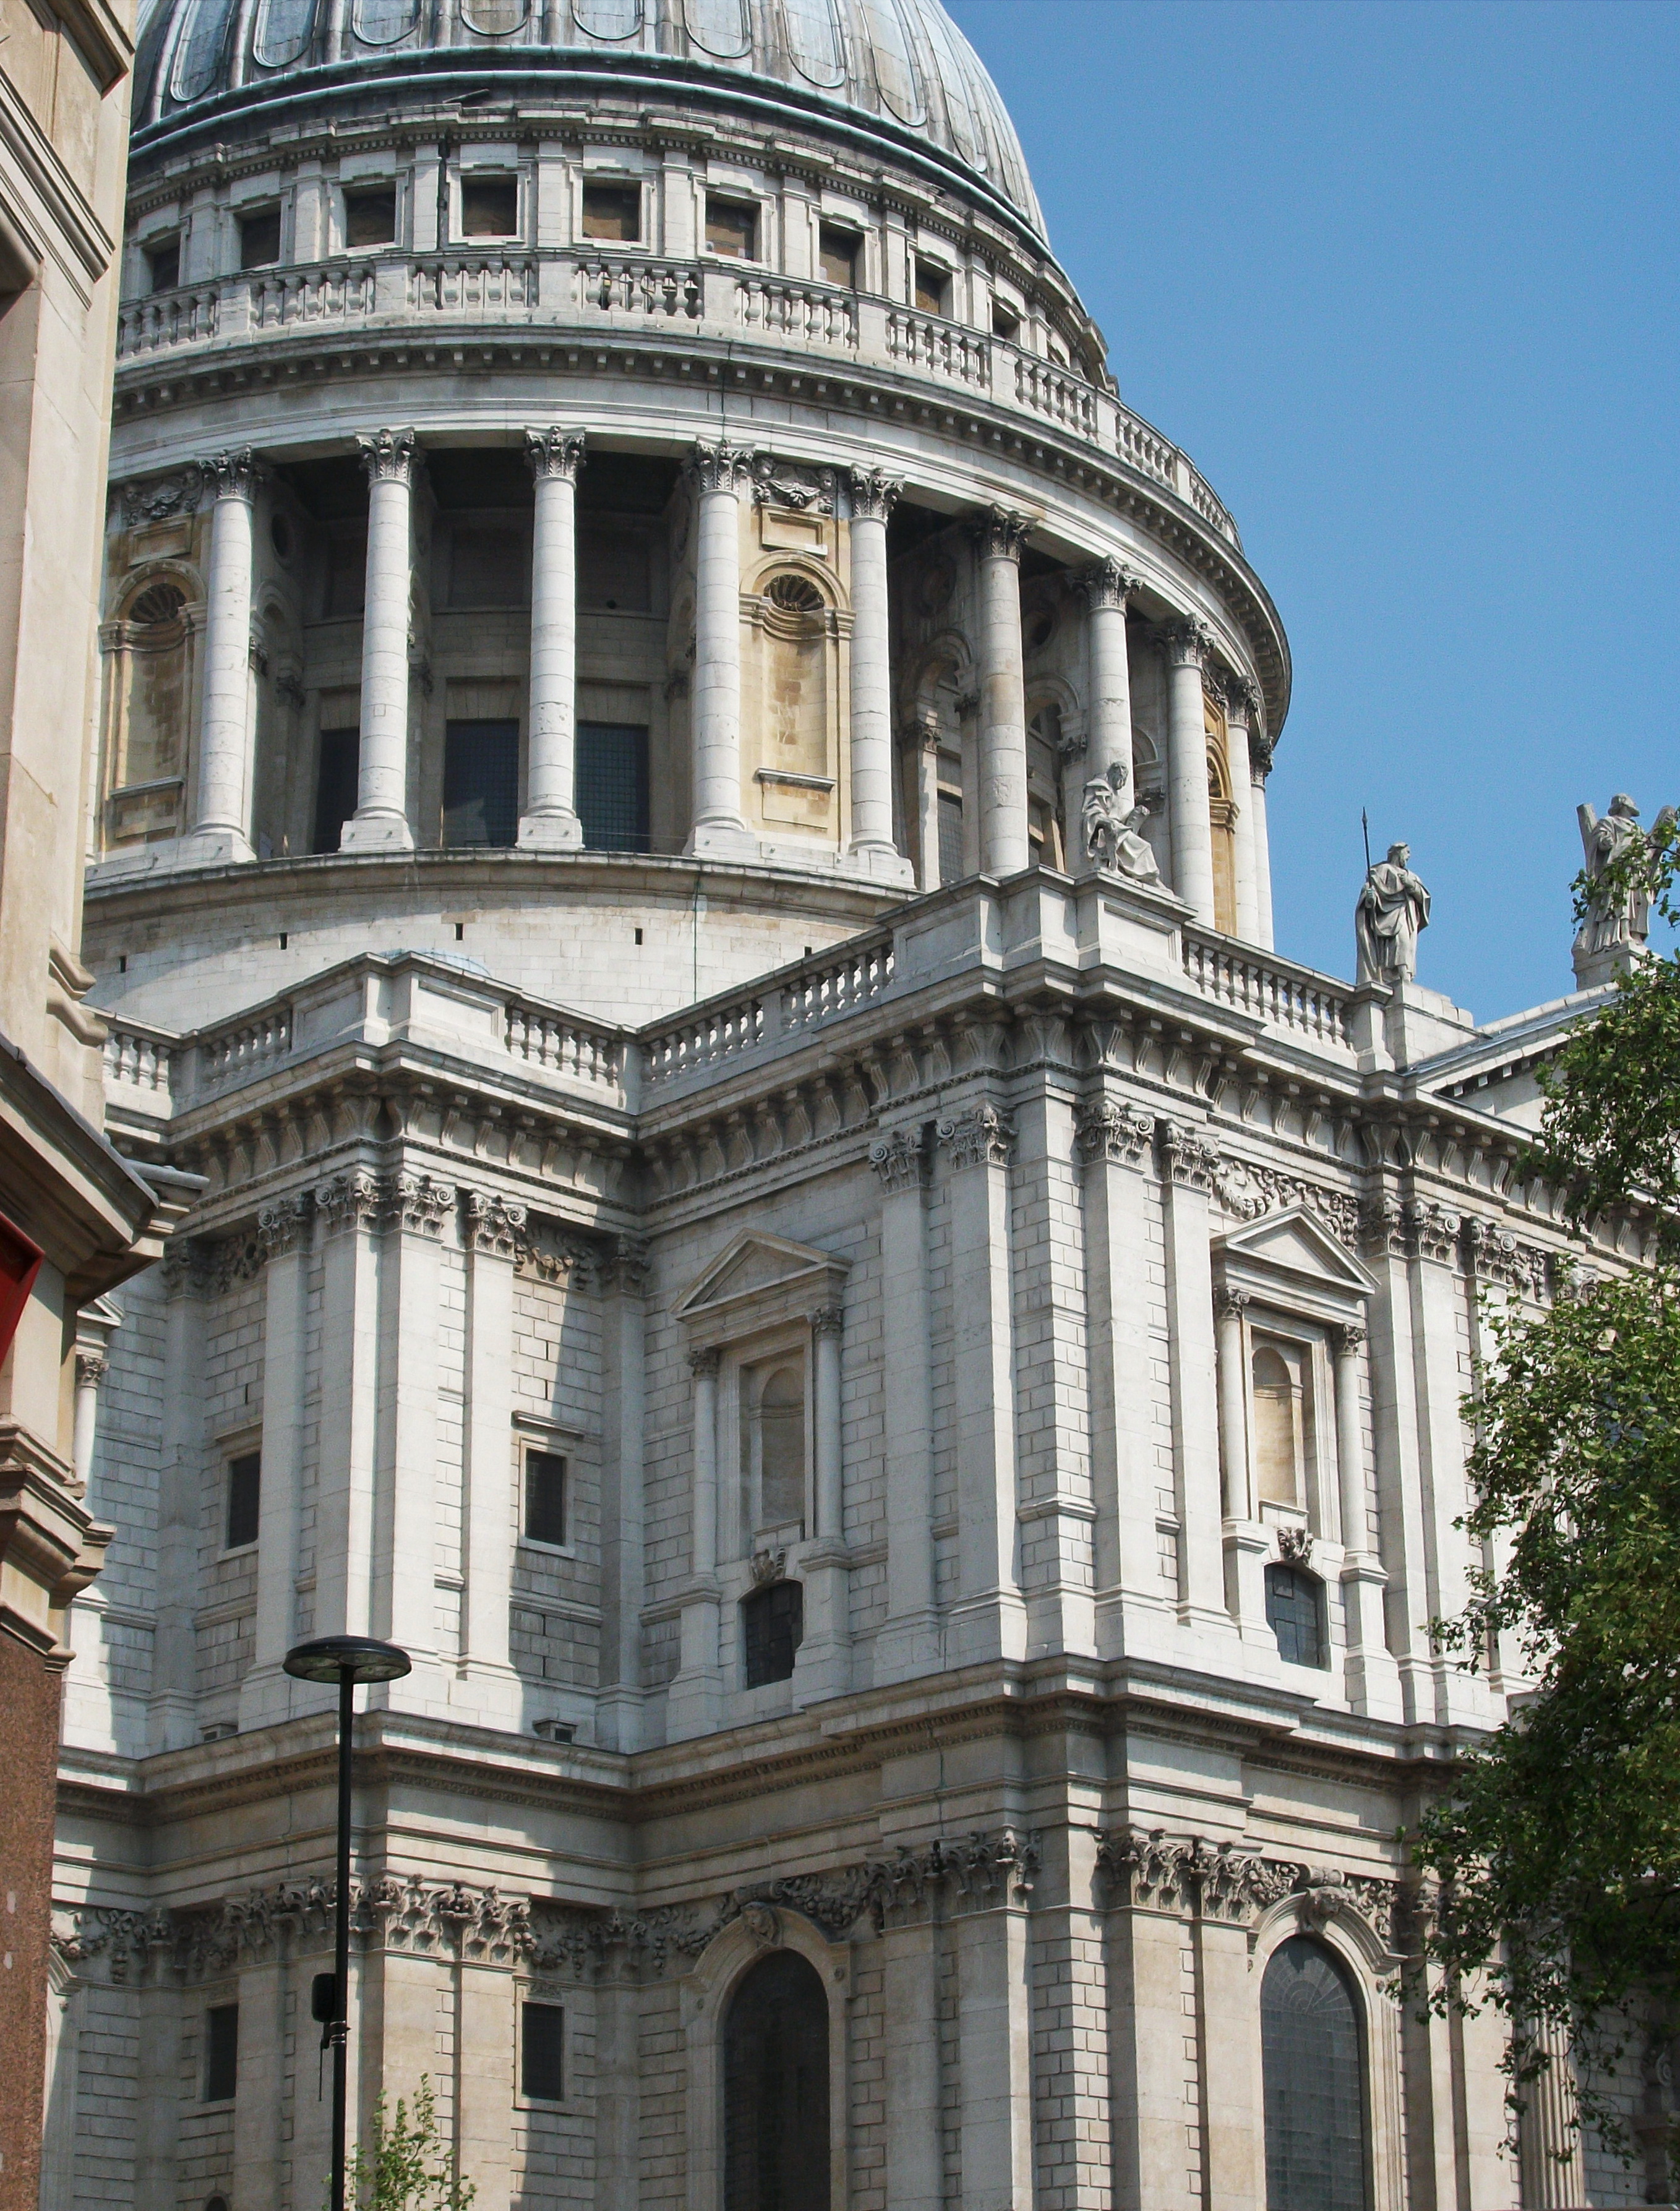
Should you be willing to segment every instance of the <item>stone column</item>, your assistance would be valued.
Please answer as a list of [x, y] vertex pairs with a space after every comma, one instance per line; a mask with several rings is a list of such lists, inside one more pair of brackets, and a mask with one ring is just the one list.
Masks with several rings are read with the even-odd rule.
[[1157, 1124], [1161, 1152], [1167, 1258], [1169, 1354], [1179, 1549], [1180, 1616], [1187, 1624], [1223, 1637], [1233, 1630], [1224, 1589], [1218, 1420], [1216, 1402], [1206, 1384], [1215, 1367], [1209, 1204], [1217, 1155], [1210, 1143], [1186, 1128], [1167, 1121]]
[[887, 1618], [875, 1641], [874, 1675], [877, 1685], [913, 1677], [937, 1669], [940, 1648], [934, 1584], [932, 1433], [925, 1208], [927, 1150], [923, 1127], [919, 1125], [888, 1131], [871, 1146], [870, 1157], [882, 1184], [881, 1251], [882, 1311], [893, 1317], [882, 1336], [882, 1381], [887, 1530]]
[[1244, 1316], [1249, 1299], [1246, 1293], [1222, 1287], [1215, 1292], [1219, 1432], [1223, 1488], [1224, 1584], [1227, 1606], [1247, 1639], [1264, 1657], [1275, 1657], [1275, 1640], [1265, 1621], [1264, 1566], [1267, 1537], [1260, 1522], [1248, 1447], [1247, 1381]]
[[1572, 2123], [1575, 2103], [1574, 2069], [1568, 2038], [1556, 2021], [1548, 2020], [1537, 2026], [1535, 2038], [1549, 2062], [1544, 2070], [1523, 2087], [1525, 2105], [1519, 2127], [1522, 2211], [1574, 2211], [1589, 2202], [1580, 2129]]
[[1168, 671], [1168, 789], [1174, 889], [1204, 928], [1214, 927], [1214, 886], [1204, 681], [1213, 644], [1211, 631], [1199, 620], [1189, 619], [1170, 625], [1165, 637]]
[[1234, 815], [1235, 934], [1244, 943], [1259, 943], [1259, 915], [1253, 772], [1250, 754], [1250, 727], [1258, 704], [1258, 693], [1245, 676], [1234, 674], [1226, 678], [1227, 752]]
[[724, 443], [696, 445], [690, 471], [699, 495], [696, 560], [696, 650], [693, 690], [693, 821], [687, 850], [697, 855], [748, 857], [757, 850], [742, 812], [740, 708], [742, 704], [739, 516], [739, 492], [750, 482], [751, 454]]
[[1204, 1891], [1193, 1925], [1198, 2002], [1207, 2203], [1216, 2211], [1265, 2211], [1263, 2110], [1254, 2013], [1257, 1996], [1252, 1980], [1246, 1926], [1217, 1915]]
[[634, 1956], [616, 1943], [609, 1950], [594, 1985], [596, 2040], [595, 2099], [595, 2201], [601, 2205], [634, 2205], [640, 2188], [640, 1990]]
[[719, 1648], [721, 1594], [716, 1576], [718, 1518], [717, 1407], [720, 1351], [709, 1347], [690, 1352], [688, 1362], [693, 1379], [693, 1472], [690, 1579], [682, 1601], [679, 1668], [667, 1692], [666, 1736], [670, 1742], [688, 1739], [711, 1731], [719, 1723], [722, 1683]]
[[1256, 915], [1256, 941], [1263, 948], [1273, 948], [1274, 938], [1266, 805], [1266, 786], [1273, 760], [1272, 745], [1256, 716], [1251, 715], [1248, 731], [1249, 765], [1251, 779], [1248, 799], [1253, 862]]
[[280, 1955], [246, 1959], [238, 1973], [239, 2027], [237, 2057], [237, 2093], [234, 2115], [233, 2159], [241, 2188], [258, 2203], [277, 2204], [282, 2199], [282, 2166], [290, 2146], [286, 2138], [287, 1964]]
[[204, 481], [213, 490], [196, 800], [191, 833], [195, 860], [231, 862], [251, 861], [252, 700], [252, 524], [258, 470], [249, 447], [216, 454], [199, 464]]
[[506, 2211], [517, 2195], [512, 2169], [515, 2151], [512, 2122], [519, 2029], [517, 1991], [509, 1954], [495, 1941], [472, 1944], [463, 1929], [458, 1966], [456, 2141], [460, 2171], [476, 2183], [476, 2211]]
[[240, 1725], [242, 1732], [284, 1719], [292, 1711], [292, 1685], [281, 1663], [295, 1639], [296, 1590], [301, 1528], [307, 1291], [310, 1243], [310, 1201], [306, 1196], [282, 1199], [261, 1208], [258, 1237], [265, 1257], [263, 1408], [256, 1606], [252, 1667], [240, 1687]]
[[980, 871], [1000, 878], [1011, 875], [1029, 865], [1026, 723], [1020, 597], [1020, 559], [1030, 526], [1025, 518], [993, 507], [970, 527], [976, 549], [979, 638], [978, 673], [980, 697], [979, 803]]
[[527, 804], [517, 833], [520, 847], [555, 850], [580, 848], [583, 833], [575, 803], [576, 583], [575, 491], [585, 451], [585, 433], [553, 427], [525, 431], [526, 456], [535, 480], [527, 760]]
[[1185, 2014], [1183, 1900], [1169, 1863], [1174, 1846], [1137, 1834], [1104, 1838], [1101, 1848], [1113, 1895], [1105, 1943], [1113, 2072], [1113, 2202], [1117, 2211], [1155, 2211], [1155, 2206], [1185, 2202], [1187, 2165], [1200, 2162], [1186, 2139], [1186, 2129], [1198, 2116], [1186, 2098], [1185, 2047], [1197, 2024]]
[[[1403, 1225], [1411, 1248], [1412, 1336], [1418, 1419], [1423, 1552], [1431, 1618], [1451, 1618], [1462, 1613], [1468, 1597], [1469, 1546], [1455, 1523], [1470, 1507], [1465, 1467], [1465, 1431], [1459, 1402], [1464, 1387], [1459, 1350], [1469, 1293], [1459, 1264], [1460, 1215], [1433, 1200], [1413, 1198], [1404, 1207]], [[1484, 1674], [1471, 1675], [1436, 1658], [1435, 1676], [1439, 1720], [1445, 1725], [1489, 1725], [1489, 1698]]]
[[842, 1694], [850, 1687], [849, 1557], [844, 1540], [841, 1375], [842, 1309], [830, 1305], [811, 1313], [816, 1542], [804, 1552], [802, 1569], [805, 1584], [805, 1633], [798, 1656], [796, 1685], [803, 1702]]
[[357, 810], [341, 833], [342, 850], [412, 849], [415, 839], [407, 815], [409, 676], [408, 651], [411, 577], [411, 491], [416, 451], [413, 429], [383, 429], [355, 439], [370, 488], [361, 668], [360, 760]]
[[644, 1511], [645, 1304], [649, 1269], [646, 1245], [635, 1238], [620, 1237], [603, 1266], [605, 1432], [602, 1684], [597, 1709], [605, 1747], [629, 1754], [641, 1747], [642, 1677], [640, 1614], [645, 1593]]
[[1128, 597], [1138, 581], [1120, 562], [1111, 556], [1086, 569], [1079, 579], [1086, 600], [1089, 709], [1086, 778], [1111, 777], [1117, 789], [1128, 794], [1128, 806], [1135, 803], [1127, 624]]
[[891, 1919], [882, 1932], [885, 2069], [887, 2202], [894, 2211], [942, 2211], [943, 2188], [940, 2060], [937, 1931], [930, 1911], [905, 1923]]
[[85, 1489], [90, 1481], [96, 1445], [100, 1389], [109, 1364], [103, 1346], [86, 1345], [78, 1341], [75, 1354], [75, 1396], [73, 1439], [73, 1464], [76, 1478]]
[[1025, 1608], [1016, 1579], [1016, 1458], [1010, 1221], [1009, 1166], [1015, 1148], [1015, 1125], [988, 1099], [982, 1098], [937, 1123], [937, 1136], [948, 1157], [950, 1291], [953, 1314], [959, 1562], [958, 1593], [950, 1612], [950, 1663], [959, 1665], [1000, 1657], [1024, 1658], [1027, 1645]]
[[451, 1685], [451, 1700], [468, 1709], [478, 1724], [518, 1726], [522, 1713], [522, 1689], [511, 1657], [510, 1616], [519, 1507], [513, 1437], [514, 1276], [527, 1226], [526, 1208], [493, 1193], [468, 1192], [462, 1215], [466, 1254], [466, 1337], [464, 1360], [462, 1633], [457, 1678]]
[[1034, 2202], [1031, 2074], [1031, 1993], [1028, 1983], [1027, 1911], [1006, 1894], [1002, 1905], [964, 1913], [952, 1923], [959, 1959], [962, 2211], [1016, 2211]]
[[1387, 1579], [1371, 1540], [1366, 1487], [1366, 1456], [1361, 1402], [1361, 1355], [1367, 1336], [1364, 1328], [1349, 1324], [1331, 1330], [1340, 1527], [1343, 1556], [1341, 1577], [1346, 1624], [1346, 1681], [1348, 1696], [1356, 1710], [1398, 1721], [1401, 1716], [1399, 1683], [1394, 1661], [1386, 1646], [1384, 1593]]
[[868, 872], [895, 881], [909, 880], [910, 871], [894, 844], [892, 718], [889, 657], [887, 526], [901, 486], [876, 468], [850, 470], [851, 515], [849, 531], [852, 622], [850, 663], [851, 856]]
[[916, 781], [916, 799], [919, 828], [917, 887], [925, 893], [942, 887], [938, 773], [941, 734], [937, 716], [931, 711], [917, 719], [907, 741], [913, 754]]
[[182, 1748], [197, 1742], [196, 1641], [192, 1618], [197, 1601], [197, 1558], [205, 1459], [204, 1385], [205, 1301], [209, 1283], [202, 1249], [190, 1239], [176, 1239], [165, 1254], [162, 1273], [165, 1294], [164, 1367], [173, 1384], [166, 1396], [159, 1485], [156, 1604], [149, 1742], [154, 1753]]
[[379, 1269], [379, 1395], [382, 1399], [373, 1564], [375, 1631], [409, 1653], [414, 1667], [404, 1687], [371, 1692], [373, 1701], [429, 1702], [440, 1693], [435, 1592], [438, 1449], [437, 1342], [440, 1312], [440, 1237], [457, 1208], [456, 1190], [426, 1176], [400, 1170], [388, 1179], [384, 1194], [386, 1236]]

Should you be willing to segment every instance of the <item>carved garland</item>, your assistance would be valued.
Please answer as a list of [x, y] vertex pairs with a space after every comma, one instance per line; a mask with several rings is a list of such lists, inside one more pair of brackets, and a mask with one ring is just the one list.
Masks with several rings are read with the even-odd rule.
[[1260, 1857], [1226, 1842], [1213, 1845], [1199, 1836], [1172, 1837], [1166, 1831], [1131, 1828], [1099, 1836], [1097, 1862], [1120, 1900], [1136, 1906], [1252, 1926], [1268, 1908], [1292, 1898], [1302, 1931], [1320, 1931], [1340, 1911], [1350, 1912], [1363, 1921], [1391, 1955], [1398, 1954], [1404, 1937], [1402, 1886], [1394, 1880]]

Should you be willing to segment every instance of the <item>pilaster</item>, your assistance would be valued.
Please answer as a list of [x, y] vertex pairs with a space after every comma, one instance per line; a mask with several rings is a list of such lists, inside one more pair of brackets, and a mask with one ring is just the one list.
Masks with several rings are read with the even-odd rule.
[[374, 1507], [373, 1560], [375, 1630], [409, 1652], [414, 1669], [401, 1690], [371, 1690], [369, 1700], [440, 1705], [444, 1699], [436, 1626], [437, 1526], [437, 1341], [440, 1322], [440, 1239], [456, 1208], [456, 1190], [428, 1177], [401, 1170], [388, 1178], [383, 1192], [386, 1244], [379, 1262], [379, 1464]]
[[240, 1686], [240, 1724], [242, 1732], [287, 1717], [292, 1709], [292, 1684], [281, 1665], [294, 1641], [301, 1530], [307, 1302], [312, 1201], [306, 1193], [275, 1201], [260, 1209], [257, 1239], [265, 1255], [263, 1412], [256, 1610], [252, 1666]]
[[379, 1254], [374, 1239], [381, 1207], [379, 1180], [368, 1169], [353, 1168], [316, 1188], [315, 1202], [321, 1228], [323, 1263], [317, 1505], [311, 1635], [373, 1633], [373, 1573], [375, 1470], [379, 1402], [377, 1375], [379, 1344]]
[[932, 1427], [926, 1218], [928, 1129], [917, 1124], [886, 1131], [871, 1147], [870, 1156], [881, 1185], [882, 1309], [889, 1320], [882, 1331], [882, 1387], [888, 1551], [887, 1618], [874, 1643], [873, 1679], [881, 1685], [936, 1670], [940, 1662], [940, 1633], [935, 1596], [932, 1524]]
[[149, 1739], [154, 1753], [182, 1748], [197, 1742], [197, 1656], [193, 1614], [197, 1605], [199, 1529], [205, 1458], [204, 1397], [205, 1296], [209, 1285], [202, 1253], [189, 1239], [171, 1244], [164, 1260], [166, 1370], [173, 1386], [167, 1392], [160, 1481], [155, 1620]]
[[634, 1237], [617, 1238], [602, 1269], [605, 1290], [603, 1316], [604, 1432], [602, 1667], [602, 1689], [597, 1705], [602, 1737], [607, 1747], [630, 1753], [642, 1745], [641, 1612], [645, 1594], [644, 1530], [645, 1336], [648, 1259], [646, 1246]]
[[840, 1305], [830, 1305], [811, 1313], [816, 1543], [806, 1549], [801, 1564], [805, 1591], [804, 1635], [798, 1657], [795, 1681], [801, 1702], [815, 1702], [846, 1693], [851, 1686], [850, 1561], [845, 1542], [843, 1517], [843, 1439], [841, 1371], [844, 1316]]
[[464, 1369], [462, 1645], [449, 1695], [482, 1724], [519, 1726], [523, 1691], [511, 1659], [510, 1620], [519, 1505], [513, 1436], [512, 1350], [515, 1269], [527, 1227], [526, 1208], [494, 1193], [465, 1192], [462, 1210], [462, 1235], [466, 1254], [466, 1331]]
[[1180, 1614], [1182, 1622], [1226, 1642], [1234, 1635], [1224, 1587], [1222, 1494], [1214, 1338], [1210, 1205], [1216, 1155], [1211, 1144], [1187, 1127], [1165, 1121], [1157, 1124], [1166, 1233], [1168, 1318], [1176, 1503], [1179, 1520]]
[[688, 1363], [693, 1380], [693, 1419], [690, 1578], [682, 1598], [678, 1670], [666, 1691], [666, 1738], [679, 1742], [711, 1732], [720, 1723], [723, 1686], [719, 1648], [721, 1594], [717, 1578], [718, 1474], [717, 1387], [722, 1353], [714, 1347], [704, 1347], [689, 1352]]

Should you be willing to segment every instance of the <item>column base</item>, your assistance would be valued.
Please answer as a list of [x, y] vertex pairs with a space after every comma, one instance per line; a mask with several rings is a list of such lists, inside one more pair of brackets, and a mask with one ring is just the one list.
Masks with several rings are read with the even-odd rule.
[[200, 1740], [197, 1700], [180, 1693], [170, 1693], [152, 1700], [148, 1713], [148, 1743], [151, 1754], [191, 1747]]
[[992, 1590], [954, 1604], [949, 1612], [949, 1646], [951, 1663], [956, 1667], [998, 1659], [1024, 1661], [1028, 1651], [1028, 1620], [1026, 1608], [1017, 1590]]
[[872, 842], [852, 844], [846, 851], [845, 863], [848, 871], [856, 871], [874, 880], [913, 890], [916, 887], [913, 863], [893, 846]]
[[253, 863], [257, 856], [248, 841], [240, 833], [219, 830], [190, 833], [184, 836], [113, 853], [88, 869], [89, 886], [142, 875], [190, 869]]
[[643, 1748], [646, 1742], [646, 1692], [622, 1686], [601, 1693], [596, 1701], [597, 1727], [601, 1748], [628, 1755]]
[[1176, 1603], [1159, 1594], [1123, 1588], [1101, 1592], [1094, 1603], [1094, 1629], [1099, 1658], [1105, 1660], [1138, 1658], [1171, 1663], [1178, 1650], [1179, 1624]]
[[872, 1672], [875, 1686], [882, 1687], [942, 1671], [943, 1663], [940, 1622], [936, 1610], [931, 1606], [922, 1610], [889, 1619], [875, 1637], [872, 1655]]
[[844, 1559], [831, 1554], [826, 1559], [807, 1556], [799, 1566], [805, 1589], [805, 1634], [797, 1657], [794, 1681], [796, 1700], [802, 1706], [846, 1694], [851, 1688], [852, 1663], [849, 1628], [849, 1568]]
[[341, 835], [339, 851], [414, 851], [415, 842], [411, 827], [404, 816], [384, 813], [362, 815], [359, 813], [345, 822]]
[[246, 837], [237, 830], [222, 828], [192, 832], [181, 841], [179, 865], [185, 867], [211, 867], [252, 863], [257, 855]]
[[543, 851], [574, 851], [583, 848], [583, 827], [578, 815], [570, 810], [527, 814], [519, 819], [517, 834], [517, 849]]
[[695, 823], [684, 850], [687, 856], [756, 861], [760, 857], [759, 839], [739, 818], [707, 821]]
[[680, 1623], [680, 1664], [666, 1692], [666, 1742], [688, 1740], [718, 1730], [722, 1724], [723, 1679], [719, 1654], [721, 1605], [714, 1584], [707, 1584], [685, 1603]]

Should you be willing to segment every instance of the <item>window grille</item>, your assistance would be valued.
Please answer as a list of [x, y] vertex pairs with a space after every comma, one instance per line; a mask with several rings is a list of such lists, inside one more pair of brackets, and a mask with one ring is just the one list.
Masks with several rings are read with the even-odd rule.
[[803, 1639], [803, 1585], [794, 1581], [779, 1581], [750, 1593], [742, 1602], [746, 1687], [754, 1687], [791, 1678], [797, 1651]]
[[1299, 1935], [1284, 1941], [1268, 1963], [1260, 1991], [1267, 2211], [1367, 2211], [1368, 2190], [1361, 2023], [1357, 1999], [1345, 1970], [1324, 1945]]
[[585, 849], [634, 853], [650, 851], [648, 732], [641, 726], [579, 723], [576, 736], [576, 801]]
[[519, 807], [519, 730], [513, 720], [450, 721], [446, 725], [444, 788], [443, 842], [446, 847], [512, 847], [516, 842]]

